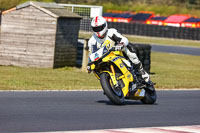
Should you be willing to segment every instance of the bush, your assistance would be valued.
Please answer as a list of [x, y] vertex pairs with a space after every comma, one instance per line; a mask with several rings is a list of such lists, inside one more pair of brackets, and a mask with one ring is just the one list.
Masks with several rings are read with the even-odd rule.
[[[0, 9], [2, 10], [6, 10], [14, 7], [19, 4], [29, 1], [30, 0], [0, 0]], [[32, 0], [32, 1], [47, 2], [52, 2], [55, 0]]]

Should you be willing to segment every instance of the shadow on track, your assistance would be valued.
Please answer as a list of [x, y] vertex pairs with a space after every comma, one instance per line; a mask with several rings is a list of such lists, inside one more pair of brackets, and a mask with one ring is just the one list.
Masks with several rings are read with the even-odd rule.
[[[121, 106], [132, 105], [146, 105], [144, 106], [149, 105], [159, 105], [157, 103], [153, 104], [144, 104], [139, 101], [126, 100], [123, 105], [119, 105]], [[113, 104], [110, 100], [109, 100], [100, 100], [95, 102], [100, 103], [102, 103], [107, 105], [120, 106], [118, 105]]]

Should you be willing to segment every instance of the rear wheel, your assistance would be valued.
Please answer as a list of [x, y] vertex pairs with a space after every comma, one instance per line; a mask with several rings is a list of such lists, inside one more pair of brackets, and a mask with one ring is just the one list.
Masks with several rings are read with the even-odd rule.
[[115, 104], [120, 105], [124, 104], [124, 96], [122, 91], [121, 88], [115, 88], [111, 79], [110, 75], [107, 73], [102, 73], [100, 77], [100, 79], [101, 85], [106, 95], [110, 100], [111, 102]]
[[142, 103], [147, 104], [154, 104], [155, 103], [157, 99], [157, 95], [155, 90], [151, 91], [152, 90], [146, 90], [145, 95], [146, 96], [142, 99], [141, 100]]

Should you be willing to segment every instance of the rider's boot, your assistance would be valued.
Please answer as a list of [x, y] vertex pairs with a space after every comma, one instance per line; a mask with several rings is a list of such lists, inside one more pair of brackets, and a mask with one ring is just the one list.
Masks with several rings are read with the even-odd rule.
[[148, 89], [153, 91], [156, 89], [154, 87], [155, 83], [153, 83], [150, 79], [150, 77], [148, 73], [143, 69], [141, 61], [140, 63], [134, 65], [134, 66], [139, 77], [140, 79], [140, 77], [146, 82], [144, 82], [147, 86]]
[[140, 77], [138, 78], [142, 78], [146, 83], [150, 82], [150, 77], [148, 73], [143, 69], [142, 64], [140, 61], [138, 64], [134, 64], [135, 71], [136, 71], [138, 76]]
[[129, 52], [131, 51], [127, 48], [125, 53], [127, 54], [125, 54], [133, 66], [135, 70], [138, 74], [139, 75], [142, 77], [142, 80], [143, 78], [145, 82], [149, 82], [150, 77], [149, 76], [147, 72], [146, 73], [142, 66], [142, 64], [137, 56], [135, 52]]

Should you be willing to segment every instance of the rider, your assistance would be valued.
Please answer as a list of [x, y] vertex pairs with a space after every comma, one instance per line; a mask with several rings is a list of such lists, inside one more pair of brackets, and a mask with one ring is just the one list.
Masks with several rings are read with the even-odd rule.
[[134, 67], [141, 77], [148, 83], [150, 80], [150, 78], [147, 72], [143, 69], [142, 64], [139, 60], [136, 54], [136, 53], [130, 51], [128, 46], [129, 42], [127, 38], [121, 35], [117, 30], [113, 28], [109, 29], [108, 28], [106, 20], [102, 17], [101, 16], [97, 16], [93, 18], [91, 22], [91, 26], [94, 33], [93, 35], [89, 40], [88, 44], [90, 53], [94, 52], [96, 48], [97, 49], [100, 48], [102, 43], [106, 40], [108, 40], [111, 42], [111, 46], [115, 46], [115, 50], [118, 51], [124, 51], [131, 61], [134, 66]]

